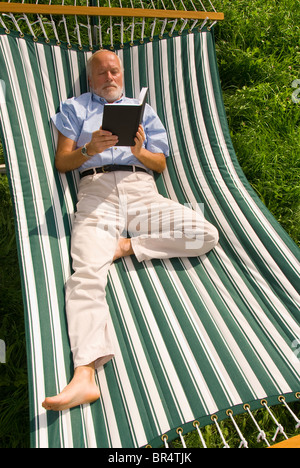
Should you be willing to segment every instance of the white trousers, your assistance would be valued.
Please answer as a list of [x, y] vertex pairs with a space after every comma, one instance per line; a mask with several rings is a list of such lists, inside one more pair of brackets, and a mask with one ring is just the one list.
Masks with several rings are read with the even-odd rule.
[[105, 292], [106, 288], [108, 271], [113, 259], [120, 236], [130, 235], [134, 253], [138, 261], [157, 258], [188, 257], [203, 255], [213, 248], [218, 241], [218, 233], [215, 227], [206, 221], [201, 210], [193, 210], [161, 196], [158, 192], [152, 175], [142, 172], [125, 172], [118, 171], [84, 177], [80, 182], [77, 208], [71, 237], [71, 254], [73, 262], [73, 273], [66, 283], [66, 309], [69, 335], [75, 368], [95, 362], [96, 368], [110, 360], [114, 354], [110, 331], [111, 323]]

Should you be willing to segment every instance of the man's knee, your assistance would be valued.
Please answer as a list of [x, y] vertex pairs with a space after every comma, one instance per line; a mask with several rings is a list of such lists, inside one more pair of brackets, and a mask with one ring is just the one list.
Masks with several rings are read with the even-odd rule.
[[219, 234], [218, 230], [214, 226], [203, 219], [194, 231], [194, 235], [186, 242], [186, 247], [187, 251], [191, 251], [189, 255], [194, 256], [202, 255], [206, 253], [215, 248], [218, 243], [219, 239]]
[[212, 239], [211, 244], [212, 242], [213, 247], [212, 248], [216, 247], [219, 241], [219, 233], [216, 227], [212, 225], [210, 225], [210, 235]]

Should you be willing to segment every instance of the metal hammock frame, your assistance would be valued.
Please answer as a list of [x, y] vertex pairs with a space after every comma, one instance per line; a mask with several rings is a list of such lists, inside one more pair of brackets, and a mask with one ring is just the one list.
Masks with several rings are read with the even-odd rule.
[[[12, 29], [17, 30], [21, 37], [26, 30], [36, 41], [40, 35], [48, 42], [53, 38], [59, 46], [64, 41], [70, 49], [76, 42], [80, 49], [86, 46], [91, 50], [109, 45], [112, 49], [117, 44], [122, 47], [126, 41], [132, 43], [136, 40], [143, 42], [148, 37], [151, 41], [156, 34], [161, 37], [166, 33], [171, 35], [176, 31], [180, 34], [187, 29], [191, 31], [195, 28], [201, 29], [206, 25], [211, 28], [216, 22], [224, 19], [223, 13], [216, 12], [210, 0], [206, 2], [213, 11], [207, 11], [202, 1], [172, 1], [173, 10], [166, 9], [163, 0], [155, 3], [159, 5], [159, 9], [155, 7], [154, 1], [133, 1], [111, 0], [104, 2], [97, 0], [82, 2], [77, 2], [73, 5], [68, 4], [63, 0], [61, 4], [54, 4], [54, 2], [37, 2], [33, 4], [24, 3], [6, 2], [0, 2], [0, 23], [7, 33]], [[99, 6], [104, 3], [108, 4], [108, 6]], [[199, 5], [202, 11], [196, 10]], [[122, 5], [130, 3], [130, 7]], [[177, 3], [179, 9], [175, 8]]]

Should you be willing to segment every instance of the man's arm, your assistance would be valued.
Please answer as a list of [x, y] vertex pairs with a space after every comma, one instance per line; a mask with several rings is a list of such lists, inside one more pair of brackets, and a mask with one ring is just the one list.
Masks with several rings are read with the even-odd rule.
[[[60, 132], [58, 132], [58, 141], [55, 162], [56, 167], [58, 171], [63, 173], [77, 169], [89, 159], [81, 153], [82, 148], [76, 148], [77, 143], [71, 139], [66, 137]], [[142, 126], [140, 126], [135, 139], [135, 146], [131, 148], [133, 155], [138, 159], [149, 169], [160, 173], [166, 168], [166, 160], [163, 153], [153, 153], [142, 147], [143, 142], [145, 138], [144, 132]], [[105, 130], [100, 129], [92, 134], [92, 140], [86, 145], [88, 157], [100, 153], [109, 148], [116, 145], [118, 137]]]
[[[78, 168], [89, 159], [81, 153], [82, 148], [76, 148], [76, 142], [66, 137], [60, 132], [58, 132], [58, 141], [55, 162], [56, 167], [58, 171], [64, 173]], [[116, 144], [118, 140], [118, 137], [113, 135], [109, 132], [100, 129], [92, 134], [92, 140], [86, 145], [88, 157], [100, 153]]]

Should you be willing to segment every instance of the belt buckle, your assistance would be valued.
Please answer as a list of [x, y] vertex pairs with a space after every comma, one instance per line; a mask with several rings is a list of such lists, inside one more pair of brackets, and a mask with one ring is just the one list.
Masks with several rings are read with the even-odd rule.
[[102, 173], [106, 173], [111, 172], [109, 170], [105, 170], [105, 168], [109, 167], [109, 165], [104, 165], [103, 167], [102, 165], [101, 171]]

